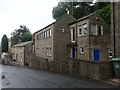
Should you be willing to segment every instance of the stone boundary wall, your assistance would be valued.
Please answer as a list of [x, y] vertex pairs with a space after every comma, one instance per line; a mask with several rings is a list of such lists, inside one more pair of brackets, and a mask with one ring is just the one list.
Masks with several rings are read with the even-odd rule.
[[69, 74], [73, 75], [77, 75], [77, 76], [86, 78], [99, 80], [104, 79], [113, 75], [112, 61], [111, 63], [111, 61], [101, 62], [86, 61], [84, 60], [75, 60], [69, 59], [68, 62]]
[[49, 70], [53, 72], [63, 73], [64, 74], [68, 74], [68, 64], [60, 62], [52, 61], [50, 62], [49, 63]]
[[68, 58], [68, 63], [64, 63], [55, 61], [49, 61], [46, 59], [40, 58], [35, 56], [33, 60], [31, 60], [31, 63], [29, 67], [42, 70], [48, 70], [48, 71], [60, 73], [74, 76], [85, 78], [93, 79], [97, 80], [101, 80], [109, 77], [113, 75], [113, 71], [112, 62], [110, 61], [101, 62], [97, 62], [89, 61], [81, 60], [73, 59], [75, 60], [69, 59]]
[[29, 67], [42, 70], [48, 70], [49, 64], [48, 63], [48, 59], [41, 58], [34, 55], [33, 54], [33, 58], [31, 59]]

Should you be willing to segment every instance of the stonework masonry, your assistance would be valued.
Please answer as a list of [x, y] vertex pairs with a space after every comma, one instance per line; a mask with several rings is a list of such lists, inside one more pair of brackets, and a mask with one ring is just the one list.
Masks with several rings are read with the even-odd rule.
[[112, 42], [113, 54], [114, 57], [120, 57], [120, 2], [113, 2], [115, 3], [111, 3], [111, 24], [112, 38], [111, 37]]

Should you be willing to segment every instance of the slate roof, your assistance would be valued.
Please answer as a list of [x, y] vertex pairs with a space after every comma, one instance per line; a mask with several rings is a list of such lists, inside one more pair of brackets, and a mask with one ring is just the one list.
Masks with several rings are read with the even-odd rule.
[[30, 43], [33, 43], [33, 41], [28, 41], [26, 42], [20, 43], [13, 46], [14, 47], [21, 47], [25, 46]]
[[70, 25], [83, 20], [87, 19], [92, 16], [99, 13], [95, 12], [94, 12], [92, 13], [87, 15], [81, 18], [80, 18], [73, 22], [68, 25]]

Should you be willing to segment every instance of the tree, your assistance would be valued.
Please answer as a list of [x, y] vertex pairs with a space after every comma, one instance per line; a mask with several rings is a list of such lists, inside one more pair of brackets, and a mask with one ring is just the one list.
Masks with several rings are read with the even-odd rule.
[[110, 24], [110, 5], [108, 4], [107, 6], [102, 8], [102, 9], [97, 10], [97, 11], [105, 21], [109, 24]]
[[2, 46], [2, 52], [8, 52], [8, 40], [7, 35], [3, 35], [1, 44]]
[[21, 40], [23, 41], [21, 42], [31, 41], [32, 39], [32, 34], [29, 32], [25, 32], [22, 36]]
[[62, 16], [67, 14], [68, 9], [69, 10], [69, 14], [70, 14], [77, 19], [87, 15], [88, 14], [89, 14], [96, 11], [100, 14], [105, 21], [107, 20], [108, 25], [110, 22], [110, 8], [109, 4], [111, 3], [105, 2], [95, 2], [97, 3], [89, 2], [59, 2], [57, 6], [53, 8], [52, 12], [53, 18], [57, 20], [58, 19]]
[[60, 17], [67, 14], [67, 11], [69, 11], [69, 15], [70, 14], [77, 19], [83, 17], [85, 15], [91, 13], [89, 12], [93, 12], [93, 10], [91, 9], [93, 9], [91, 5], [93, 3], [91, 2], [59, 2], [57, 6], [53, 8], [52, 12], [53, 18], [57, 20], [58, 18], [59, 20], [59, 16]]
[[11, 38], [12, 42], [12, 46], [19, 43], [24, 42], [22, 41], [22, 37], [26, 32], [30, 32], [28, 28], [27, 27], [23, 25], [24, 26], [20, 25], [20, 28], [15, 30], [16, 31], [12, 32], [11, 36], [12, 34]]

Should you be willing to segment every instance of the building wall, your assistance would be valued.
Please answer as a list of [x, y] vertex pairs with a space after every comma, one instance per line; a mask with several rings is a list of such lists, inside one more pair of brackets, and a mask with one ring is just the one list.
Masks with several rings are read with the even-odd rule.
[[[105, 21], [97, 14], [95, 14], [83, 20], [77, 21], [75, 26], [75, 23], [74, 23], [70, 25], [70, 28], [74, 28], [73, 27], [77, 29], [76, 31], [77, 35], [76, 33], [77, 41], [76, 39], [77, 47], [77, 55], [76, 59], [83, 60], [90, 60], [94, 61], [94, 57], [93, 52], [95, 49], [98, 49], [100, 53], [99, 58], [100, 56], [100, 61], [110, 60], [113, 57], [109, 57], [109, 49], [111, 49], [111, 39], [110, 41], [111, 36], [111, 32], [109, 27]], [[91, 29], [91, 25], [95, 24], [97, 29], [99, 25], [101, 29], [102, 27], [101, 34], [101, 35], [98, 34], [98, 30], [96, 34], [97, 35], [93, 35], [92, 30], [94, 29]], [[86, 29], [86, 33], [83, 32], [82, 35], [78, 35], [79, 31], [79, 27], [81, 26], [82, 28], [87, 27]], [[81, 52], [81, 47], [83, 50], [83, 52]], [[95, 31], [98, 29], [93, 30]]]
[[25, 66], [30, 66], [30, 62], [32, 59], [33, 55], [33, 51], [32, 47], [33, 49], [32, 43], [27, 44], [24, 48], [24, 56], [25, 60], [24, 58], [25, 61], [24, 62]]
[[[111, 38], [112, 42], [113, 54], [114, 57], [120, 57], [120, 48], [119, 50], [120, 46], [120, 22], [119, 24], [120, 18], [120, 0], [119, 2], [115, 2], [113, 7], [113, 3], [111, 3], [111, 26], [112, 36], [112, 40]], [[114, 32], [115, 30], [115, 34]], [[114, 10], [113, 11], [113, 9], [114, 9]]]
[[62, 17], [57, 21], [56, 22], [54, 28], [54, 33], [53, 37], [54, 37], [53, 41], [54, 53], [54, 60], [60, 62], [67, 62], [68, 54], [67, 44], [70, 42], [70, 29], [69, 24], [73, 22], [74, 20], [75, 22], [75, 18], [70, 15], [65, 15], [67, 16]]
[[[96, 49], [100, 50], [100, 61], [110, 60], [112, 57], [109, 57], [109, 49], [111, 49], [110, 45], [111, 47], [111, 42], [110, 37], [111, 39], [111, 33], [110, 28], [104, 20], [98, 15], [95, 15], [93, 16], [89, 19], [90, 23], [89, 21], [90, 25], [89, 26], [91, 26], [91, 24], [95, 23], [96, 24], [99, 26], [103, 26], [103, 35], [99, 35], [95, 36], [91, 35], [91, 32], [90, 35], [90, 54], [91, 52], [90, 60], [93, 60], [93, 50]], [[98, 21], [96, 18], [96, 17], [99, 19]]]
[[24, 66], [24, 59], [25, 61], [24, 56], [24, 47], [13, 47], [12, 50], [12, 59], [16, 60], [17, 61], [19, 65]]
[[[54, 24], [51, 25], [43, 29], [37, 33], [35, 35], [35, 55], [39, 57], [48, 59], [49, 61], [53, 60], [53, 48], [54, 50], [53, 45], [53, 36], [54, 32], [53, 34], [53, 28]], [[48, 38], [41, 39], [39, 35], [41, 35], [39, 34], [45, 31], [48, 31], [46, 30], [51, 30], [51, 36], [52, 37]], [[51, 49], [51, 53], [50, 51], [51, 55], [52, 56], [48, 55], [47, 54], [47, 46], [49, 48], [50, 46]], [[38, 41], [37, 39], [38, 37]]]
[[[87, 19], [84, 20], [79, 22], [77, 22], [77, 46], [78, 44], [77, 49], [77, 59], [84, 60], [89, 60], [89, 20]], [[83, 36], [79, 36], [78, 33], [78, 28], [81, 24], [82, 25], [86, 23], [87, 25], [87, 34]], [[82, 53], [80, 52], [80, 48], [84, 48], [84, 53]]]
[[[75, 29], [75, 33], [76, 33], [77, 33], [77, 30], [76, 23], [74, 23], [68, 26], [70, 27], [70, 31], [69, 34], [70, 34], [69, 38], [70, 36], [68, 46], [67, 45], [68, 50], [68, 58], [72, 58], [72, 48], [73, 48], [77, 49], [77, 45], [76, 47], [77, 41], [77, 35], [75, 34], [75, 39], [74, 43], [72, 38], [71, 40], [72, 37], [71, 34], [71, 30]], [[77, 54], [76, 56], [77, 52], [76, 51], [75, 56], [75, 58], [77, 58]]]

